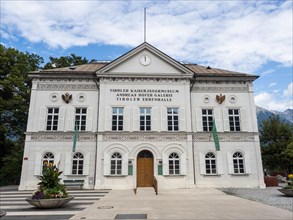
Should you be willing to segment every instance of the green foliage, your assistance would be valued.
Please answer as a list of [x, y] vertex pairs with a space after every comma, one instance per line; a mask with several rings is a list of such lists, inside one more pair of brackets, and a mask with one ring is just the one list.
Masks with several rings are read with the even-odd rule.
[[1, 131], [5, 133], [5, 137], [8, 137], [14, 139], [23, 138], [24, 136], [23, 132], [25, 131], [26, 125], [30, 94], [31, 81], [28, 77], [28, 72], [33, 71], [38, 69], [40, 64], [43, 62], [43, 58], [42, 58], [35, 54], [24, 53], [12, 48], [6, 48], [2, 45], [0, 45], [0, 89], [0, 109]]
[[53, 164], [48, 164], [50, 165], [44, 165], [43, 168], [43, 172], [41, 177], [40, 178], [41, 182], [39, 184], [41, 189], [52, 188], [58, 185], [61, 178], [59, 178], [59, 175], [63, 172], [59, 172], [58, 168], [57, 167], [52, 165]]
[[71, 56], [62, 56], [59, 58], [50, 57], [50, 63], [49, 61], [46, 65], [45, 63], [44, 69], [49, 69], [56, 68], [67, 67], [71, 65], [79, 65], [88, 63], [88, 60], [85, 58], [80, 57], [82, 56], [77, 56], [74, 54], [69, 55]]
[[39, 199], [46, 198], [44, 199], [56, 198], [60, 198], [67, 197], [68, 195], [66, 191], [66, 189], [64, 185], [60, 183], [61, 178], [58, 177], [62, 174], [56, 166], [57, 165], [49, 164], [45, 164], [43, 168], [43, 172], [41, 178], [40, 176], [39, 188], [35, 193], [34, 191], [32, 198]]
[[23, 150], [22, 144], [14, 143], [13, 142], [8, 140], [11, 149], [9, 153], [10, 154], [8, 154], [2, 158], [3, 165], [0, 169], [0, 186], [3, 186], [11, 184], [15, 185], [19, 184], [19, 182], [22, 164]]
[[292, 127], [289, 125], [282, 122], [279, 117], [273, 116], [267, 120], [263, 121], [261, 126], [260, 133], [260, 138], [262, 153], [263, 164], [266, 169], [270, 171], [279, 171], [284, 172], [287, 174], [293, 171], [293, 146], [292, 142], [293, 140]]
[[40, 64], [43, 62], [43, 58], [35, 54], [24, 53], [12, 48], [7, 48], [0, 44], [0, 144], [1, 148], [0, 153], [0, 170], [1, 172], [0, 177], [6, 180], [0, 184], [14, 184], [15, 179], [19, 178], [20, 174], [20, 169], [19, 164], [21, 164], [22, 156], [22, 151], [24, 144], [24, 133], [26, 128], [30, 95], [30, 91], [31, 81], [28, 77], [27, 73], [38, 69]]

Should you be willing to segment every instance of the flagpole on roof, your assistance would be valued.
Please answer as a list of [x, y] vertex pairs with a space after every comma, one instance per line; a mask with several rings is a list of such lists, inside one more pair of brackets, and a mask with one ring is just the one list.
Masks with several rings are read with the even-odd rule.
[[146, 42], [146, 8], [144, 8], [144, 42]]

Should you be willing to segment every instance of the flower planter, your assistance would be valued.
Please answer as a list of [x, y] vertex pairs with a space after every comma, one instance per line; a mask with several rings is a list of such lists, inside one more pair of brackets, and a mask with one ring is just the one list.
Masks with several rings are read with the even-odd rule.
[[293, 189], [278, 189], [278, 190], [287, 196], [293, 197]]
[[75, 197], [73, 196], [69, 196], [65, 198], [46, 199], [33, 199], [30, 197], [26, 198], [25, 200], [30, 204], [38, 208], [45, 209], [55, 208], [59, 208], [63, 206], [69, 202]]

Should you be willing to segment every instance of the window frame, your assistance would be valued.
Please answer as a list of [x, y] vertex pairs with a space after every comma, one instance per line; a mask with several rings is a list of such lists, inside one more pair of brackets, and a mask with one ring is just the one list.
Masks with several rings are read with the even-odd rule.
[[122, 107], [112, 107], [112, 129], [110, 130], [115, 131], [123, 131], [124, 117], [124, 108]]
[[[202, 124], [203, 130], [204, 132], [208, 132], [212, 131], [213, 123], [214, 114], [214, 110], [212, 109], [202, 109]], [[205, 110], [205, 114], [204, 112]]]
[[171, 152], [168, 157], [168, 165], [169, 175], [180, 175], [181, 173], [181, 166], [180, 162], [181, 162], [180, 154], [176, 152]]
[[110, 161], [110, 175], [114, 176], [118, 176], [122, 175], [122, 154], [119, 152], [115, 152], [111, 154]]
[[152, 108], [150, 107], [141, 107], [139, 108], [140, 120], [140, 131], [151, 131], [151, 124], [152, 116], [151, 118]]
[[[86, 127], [87, 113], [87, 107], [76, 107], [75, 110], [75, 121], [74, 126], [75, 124], [74, 130], [82, 131], [86, 131]], [[79, 110], [80, 112], [78, 113], [77, 111]], [[85, 110], [85, 112], [82, 111]]]
[[[60, 108], [58, 107], [47, 107], [47, 111], [46, 124], [46, 131], [57, 131], [58, 129], [59, 118]], [[51, 111], [52, 109], [52, 113]]]
[[[72, 159], [71, 174], [74, 175], [84, 175], [84, 156], [81, 152], [77, 152], [72, 155]], [[74, 170], [74, 166], [76, 165], [76, 167]], [[74, 171], [75, 169], [75, 173]], [[81, 174], [80, 172], [81, 170]], [[77, 157], [78, 156], [80, 157]]]
[[[217, 162], [217, 158], [215, 153], [211, 152], [207, 152], [205, 155], [205, 175], [218, 175]], [[213, 167], [214, 164], [214, 169]]]
[[[229, 129], [230, 131], [235, 132], [241, 131], [240, 116], [240, 109], [228, 109], [228, 113]], [[236, 112], [237, 110], [237, 114]]]
[[179, 107], [168, 107], [167, 110], [167, 130], [170, 131], [179, 131]]
[[[241, 151], [237, 151], [233, 153], [232, 158], [233, 170], [233, 174], [240, 175], [246, 174], [245, 163], [244, 153], [240, 152]], [[241, 158], [240, 156], [241, 154]]]
[[42, 165], [41, 173], [43, 173], [43, 169], [45, 165], [45, 161], [46, 162], [48, 166], [51, 162], [53, 166], [54, 165], [55, 157], [55, 155], [51, 152], [47, 152], [43, 154], [42, 158], [42, 162], [41, 167]]

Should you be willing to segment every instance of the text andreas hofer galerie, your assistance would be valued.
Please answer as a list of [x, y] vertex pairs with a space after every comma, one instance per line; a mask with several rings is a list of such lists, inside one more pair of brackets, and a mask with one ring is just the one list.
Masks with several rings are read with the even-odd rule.
[[110, 93], [115, 93], [116, 99], [118, 101], [138, 101], [165, 102], [171, 102], [173, 97], [176, 95], [179, 95], [179, 90], [165, 89], [110, 89]]

